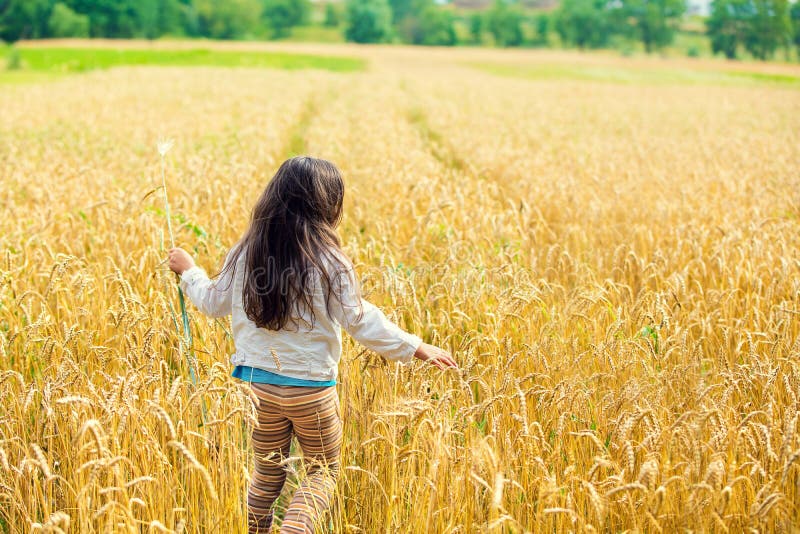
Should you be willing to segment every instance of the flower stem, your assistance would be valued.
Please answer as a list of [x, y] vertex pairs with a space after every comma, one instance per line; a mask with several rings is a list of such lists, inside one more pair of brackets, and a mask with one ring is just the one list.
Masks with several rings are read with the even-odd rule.
[[171, 248], [175, 248], [175, 243], [174, 236], [171, 223], [171, 217], [166, 184], [165, 171], [165, 159], [164, 155], [161, 155], [161, 165], [162, 183], [164, 196], [165, 208], [165, 213], [167, 221], [168, 230], [169, 238], [170, 238]]

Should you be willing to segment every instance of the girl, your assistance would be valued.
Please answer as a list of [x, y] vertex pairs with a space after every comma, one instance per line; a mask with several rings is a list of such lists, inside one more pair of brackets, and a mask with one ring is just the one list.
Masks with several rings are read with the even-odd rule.
[[211, 281], [186, 252], [178, 247], [169, 251], [169, 267], [181, 276], [181, 287], [192, 302], [205, 314], [214, 317], [231, 315], [235, 347], [233, 376], [251, 383], [251, 387], [258, 400], [257, 425], [252, 434], [255, 463], [247, 499], [249, 533], [266, 532], [272, 527], [272, 506], [282, 489], [287, 474], [282, 460], [289, 456], [291, 438], [294, 434], [309, 465], [306, 478], [292, 497], [281, 526], [281, 533], [313, 532], [323, 512], [327, 510], [336, 484], [342, 427], [335, 384], [341, 351], [341, 327], [368, 348], [390, 360], [406, 362], [414, 358], [429, 362], [440, 368], [458, 367], [448, 352], [423, 342], [390, 322], [381, 311], [360, 297], [354, 269], [342, 250], [335, 230], [342, 216], [344, 186], [340, 171], [330, 162], [309, 157], [295, 157], [283, 163], [255, 205], [248, 231], [229, 253], [219, 277]]

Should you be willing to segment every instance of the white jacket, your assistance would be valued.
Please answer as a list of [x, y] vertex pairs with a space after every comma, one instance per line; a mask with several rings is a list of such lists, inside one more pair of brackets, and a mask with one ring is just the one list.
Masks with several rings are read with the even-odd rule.
[[[422, 342], [420, 338], [404, 331], [388, 320], [378, 308], [359, 297], [355, 274], [349, 261], [347, 276], [340, 276], [342, 295], [341, 302], [333, 296], [330, 305], [331, 318], [326, 309], [323, 288], [315, 276], [313, 298], [314, 316], [313, 329], [307, 327], [308, 313], [303, 317], [298, 328], [275, 331], [257, 327], [245, 314], [242, 303], [242, 292], [245, 254], [240, 254], [232, 280], [230, 269], [218, 279], [212, 281], [201, 268], [194, 266], [181, 275], [181, 288], [195, 306], [204, 314], [213, 317], [232, 315], [232, 323], [235, 352], [231, 357], [231, 364], [250, 366], [293, 378], [321, 381], [336, 380], [342, 346], [341, 327], [366, 347], [378, 353], [388, 360], [409, 362]], [[359, 319], [359, 301], [363, 313]]]

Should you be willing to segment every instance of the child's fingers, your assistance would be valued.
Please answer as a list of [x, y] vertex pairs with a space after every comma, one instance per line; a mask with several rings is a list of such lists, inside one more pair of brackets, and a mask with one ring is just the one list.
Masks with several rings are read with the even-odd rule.
[[440, 369], [445, 370], [449, 368], [456, 368], [458, 367], [456, 363], [448, 353], [443, 351], [432, 359], [432, 363]]
[[457, 365], [450, 353], [442, 349], [439, 349], [438, 359], [442, 361], [445, 366], [449, 367], [457, 367]]

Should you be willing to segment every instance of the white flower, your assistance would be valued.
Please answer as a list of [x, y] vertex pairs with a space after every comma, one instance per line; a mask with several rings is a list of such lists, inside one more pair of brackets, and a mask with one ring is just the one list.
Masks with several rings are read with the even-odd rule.
[[170, 139], [162, 139], [157, 142], [157, 148], [159, 153], [162, 157], [165, 156], [168, 151], [172, 148], [174, 144], [174, 140]]

